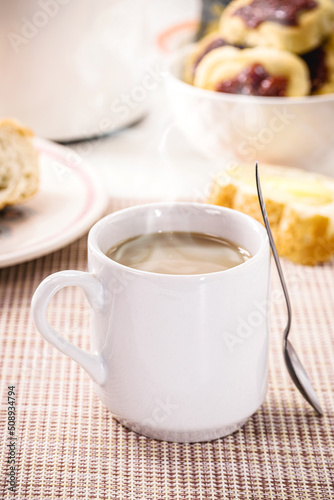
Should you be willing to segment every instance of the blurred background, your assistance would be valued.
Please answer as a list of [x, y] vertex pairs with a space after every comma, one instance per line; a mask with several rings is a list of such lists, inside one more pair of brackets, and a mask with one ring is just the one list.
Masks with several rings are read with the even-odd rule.
[[30, 127], [38, 137], [59, 141], [72, 148], [102, 176], [110, 197], [147, 198], [202, 197], [206, 181], [210, 179], [209, 161], [193, 149], [177, 128], [165, 94], [165, 63], [174, 51], [201, 36], [216, 23], [224, 2], [208, 0], [171, 0], [167, 2], [160, 0], [101, 0], [97, 2], [90, 0], [16, 0], [11, 2], [2, 2], [1, 30], [2, 40], [0, 58], [5, 71], [0, 82], [0, 115], [15, 117]]
[[[333, 98], [288, 107], [284, 99], [281, 104], [248, 100], [192, 92], [193, 88], [179, 83], [180, 70], [171, 70], [172, 78], [168, 77], [169, 62], [181, 48], [215, 30], [222, 11], [228, 1], [220, 0], [135, 0], [84, 0], [14, 0], [10, 2], [2, 2], [0, 59], [5, 70], [0, 81], [0, 115], [18, 118], [40, 137], [63, 143], [80, 155], [102, 178], [110, 197], [119, 198], [188, 199], [205, 200], [208, 188], [216, 172], [236, 161], [252, 163], [256, 160], [300, 167], [333, 175], [333, 152], [330, 123], [333, 111]], [[272, 117], [280, 122], [281, 129], [273, 131], [268, 125]]]

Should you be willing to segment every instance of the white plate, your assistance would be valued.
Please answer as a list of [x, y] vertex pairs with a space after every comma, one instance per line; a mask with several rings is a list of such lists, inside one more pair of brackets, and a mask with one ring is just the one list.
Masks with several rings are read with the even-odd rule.
[[84, 234], [103, 214], [106, 208], [108, 199], [105, 191], [98, 177], [94, 171], [84, 164], [80, 157], [72, 150], [41, 139], [36, 138], [35, 143], [40, 155], [40, 161], [41, 181], [38, 193], [30, 200], [23, 204], [5, 208], [0, 213], [0, 267], [21, 263], [50, 253], [69, 244]]

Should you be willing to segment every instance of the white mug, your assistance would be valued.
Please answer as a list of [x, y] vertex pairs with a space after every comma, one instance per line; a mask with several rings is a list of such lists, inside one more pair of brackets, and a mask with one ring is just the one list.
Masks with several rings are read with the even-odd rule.
[[[266, 231], [260, 223], [241, 212], [221, 207], [198, 203], [180, 203], [148, 204], [122, 210], [105, 217], [91, 229], [88, 239], [88, 272], [74, 271], [62, 271], [49, 276], [38, 286], [32, 301], [33, 317], [38, 330], [48, 342], [80, 364], [93, 379], [97, 395], [117, 420], [138, 433], [157, 439], [180, 442], [205, 441], [222, 437], [238, 429], [262, 404], [267, 390], [269, 285], [270, 275], [270, 250]], [[193, 275], [166, 275], [133, 269], [111, 260], [106, 254], [109, 248], [122, 241], [141, 234], [160, 231], [186, 231], [212, 234], [225, 238], [248, 250], [253, 257], [234, 268], [214, 273]], [[91, 344], [93, 353], [85, 352], [62, 337], [49, 325], [46, 314], [48, 305], [54, 294], [62, 288], [75, 285], [83, 288], [93, 311], [91, 325]]]

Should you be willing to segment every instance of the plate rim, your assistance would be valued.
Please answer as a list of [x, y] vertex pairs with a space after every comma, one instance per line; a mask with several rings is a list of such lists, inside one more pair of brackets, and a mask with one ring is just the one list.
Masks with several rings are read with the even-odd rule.
[[58, 161], [68, 168], [70, 168], [72, 172], [78, 170], [89, 178], [91, 188], [94, 193], [94, 201], [92, 207], [77, 220], [69, 226], [65, 233], [61, 233], [57, 236], [46, 240], [41, 243], [23, 250], [0, 255], [0, 268], [3, 268], [30, 261], [54, 252], [69, 245], [88, 232], [97, 220], [103, 216], [108, 204], [108, 194], [103, 184], [102, 177], [85, 161], [74, 150], [46, 139], [34, 137], [34, 143], [38, 151]]

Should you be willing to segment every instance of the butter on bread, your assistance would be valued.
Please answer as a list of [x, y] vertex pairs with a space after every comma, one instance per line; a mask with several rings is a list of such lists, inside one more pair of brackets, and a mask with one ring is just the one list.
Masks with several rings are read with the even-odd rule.
[[[299, 264], [312, 265], [330, 260], [334, 253], [334, 179], [318, 174], [294, 168], [261, 164], [259, 170], [261, 184], [269, 220], [279, 255], [286, 257]], [[259, 205], [256, 187], [254, 166], [248, 165], [236, 165], [218, 173], [213, 184], [208, 203], [229, 207], [246, 213], [262, 223], [263, 221]]]
[[20, 203], [26, 200], [35, 194], [38, 189], [39, 183], [39, 174], [38, 153], [33, 141], [33, 132], [28, 128], [18, 122], [18, 121], [8, 118], [0, 120], [0, 210], [7, 205], [12, 205]]

